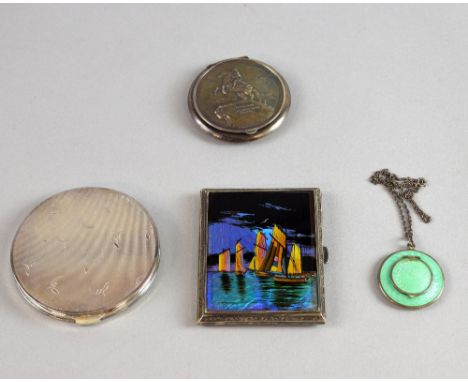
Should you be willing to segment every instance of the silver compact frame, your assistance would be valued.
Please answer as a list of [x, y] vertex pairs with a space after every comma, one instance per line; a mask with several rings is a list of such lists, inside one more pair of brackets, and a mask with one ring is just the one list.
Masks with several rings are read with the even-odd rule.
[[[198, 75], [192, 84], [188, 96], [188, 107], [191, 115], [198, 126], [216, 138], [227, 141], [236, 142], [245, 142], [255, 140], [263, 137], [275, 130], [282, 124], [289, 110], [291, 102], [291, 97], [288, 85], [282, 76], [273, 68], [269, 65], [260, 61], [251, 59], [246, 56], [236, 58], [223, 60], [210, 65]], [[253, 128], [251, 127], [239, 126], [235, 129], [227, 129], [215, 120], [207, 118], [199, 106], [199, 101], [197, 98], [197, 92], [200, 85], [210, 76], [212, 72], [225, 65], [237, 64], [242, 65], [246, 63], [259, 67], [273, 79], [278, 82], [279, 88], [279, 95], [281, 98], [277, 111], [267, 118], [261, 121]], [[209, 98], [213, 101], [217, 97], [212, 93]], [[245, 108], [241, 111], [245, 114]], [[248, 83], [247, 86], [252, 86]]]
[[[205, 325], [298, 325], [325, 324], [324, 266], [328, 257], [326, 248], [322, 244], [321, 191], [317, 188], [284, 188], [281, 189], [201, 189], [200, 238], [199, 249], [198, 278], [197, 323]], [[316, 287], [317, 299], [316, 309], [312, 310], [277, 311], [264, 310], [256, 311], [211, 311], [207, 308], [206, 291], [207, 293], [208, 249], [209, 240], [208, 233], [209, 196], [214, 193], [225, 193], [227, 192], [234, 193], [253, 192], [304, 192], [310, 194], [310, 221], [314, 230], [315, 238], [314, 242], [315, 248], [316, 273], [317, 281]]]

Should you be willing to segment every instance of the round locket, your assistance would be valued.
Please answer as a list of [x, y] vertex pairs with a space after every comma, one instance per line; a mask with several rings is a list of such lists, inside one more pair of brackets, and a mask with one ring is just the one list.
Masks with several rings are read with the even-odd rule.
[[17, 231], [11, 250], [11, 265], [18, 285], [23, 295], [30, 304], [41, 311], [55, 318], [74, 322], [78, 324], [89, 324], [97, 322], [126, 308], [139, 297], [146, 292], [154, 279], [159, 262], [159, 242], [156, 228], [150, 216], [141, 205], [132, 198], [117, 191], [101, 188], [79, 188], [56, 194], [38, 205], [27, 217]]
[[422, 252], [410, 249], [396, 252], [388, 256], [382, 263], [379, 272], [379, 281], [380, 287], [385, 296], [392, 302], [403, 307], [412, 309], [417, 308], [421, 308], [431, 304], [438, 300], [444, 288], [444, 276], [441, 268], [434, 258]]
[[209, 66], [196, 78], [191, 87], [188, 98], [189, 109], [195, 121], [201, 128], [217, 138], [224, 140], [241, 142], [254, 140], [263, 137], [281, 125], [289, 109], [291, 98], [287, 83], [277, 71], [265, 63], [245, 57], [241, 57], [221, 61]]

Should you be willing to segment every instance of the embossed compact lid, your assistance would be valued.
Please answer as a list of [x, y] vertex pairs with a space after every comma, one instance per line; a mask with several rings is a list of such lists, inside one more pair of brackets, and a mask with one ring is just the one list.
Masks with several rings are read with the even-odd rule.
[[159, 262], [159, 242], [156, 228], [151, 218], [141, 205], [129, 196], [113, 190], [101, 188], [80, 188], [59, 193], [44, 201], [32, 211], [19, 228], [12, 245], [11, 256], [12, 269], [20, 289], [26, 300], [39, 310], [55, 318], [74, 322], [78, 324], [89, 324], [97, 322], [126, 308], [147, 290], [154, 279]]
[[264, 63], [246, 57], [242, 57], [218, 62], [207, 67], [195, 80], [190, 90], [188, 99], [189, 109], [194, 119], [200, 127], [217, 138], [230, 141], [250, 141], [264, 136], [280, 126], [289, 110], [290, 102], [290, 94], [287, 83], [276, 70]]

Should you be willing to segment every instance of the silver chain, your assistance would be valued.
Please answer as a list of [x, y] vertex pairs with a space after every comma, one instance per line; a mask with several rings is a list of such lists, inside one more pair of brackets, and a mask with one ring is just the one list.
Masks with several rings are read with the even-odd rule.
[[383, 169], [375, 172], [370, 178], [370, 182], [376, 185], [379, 184], [383, 185], [388, 190], [395, 201], [399, 210], [404, 232], [408, 242], [407, 247], [410, 249], [415, 249], [415, 244], [413, 238], [412, 221], [408, 205], [409, 204], [425, 224], [431, 222], [431, 217], [424, 212], [416, 203], [413, 198], [414, 194], [422, 187], [425, 187], [427, 182], [424, 178], [411, 178], [407, 177], [403, 178], [398, 178], [395, 174], [390, 173], [388, 169]]

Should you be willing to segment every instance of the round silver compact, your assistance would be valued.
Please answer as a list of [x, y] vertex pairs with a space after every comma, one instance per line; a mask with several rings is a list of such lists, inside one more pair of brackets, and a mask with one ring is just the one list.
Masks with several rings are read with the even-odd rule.
[[267, 64], [246, 57], [242, 57], [218, 62], [207, 67], [195, 80], [190, 90], [188, 99], [189, 109], [196, 123], [203, 129], [217, 138], [225, 140], [241, 142], [254, 140], [263, 137], [281, 125], [289, 109], [291, 99], [288, 85], [279, 73]]
[[146, 292], [154, 279], [159, 263], [159, 242], [156, 227], [149, 215], [142, 206], [131, 197], [113, 190], [101, 188], [80, 188], [59, 193], [44, 201], [31, 212], [17, 231], [11, 250], [11, 265], [18, 285], [26, 300], [37, 309], [55, 318], [74, 322], [78, 324], [92, 324], [125, 309], [139, 297]]

